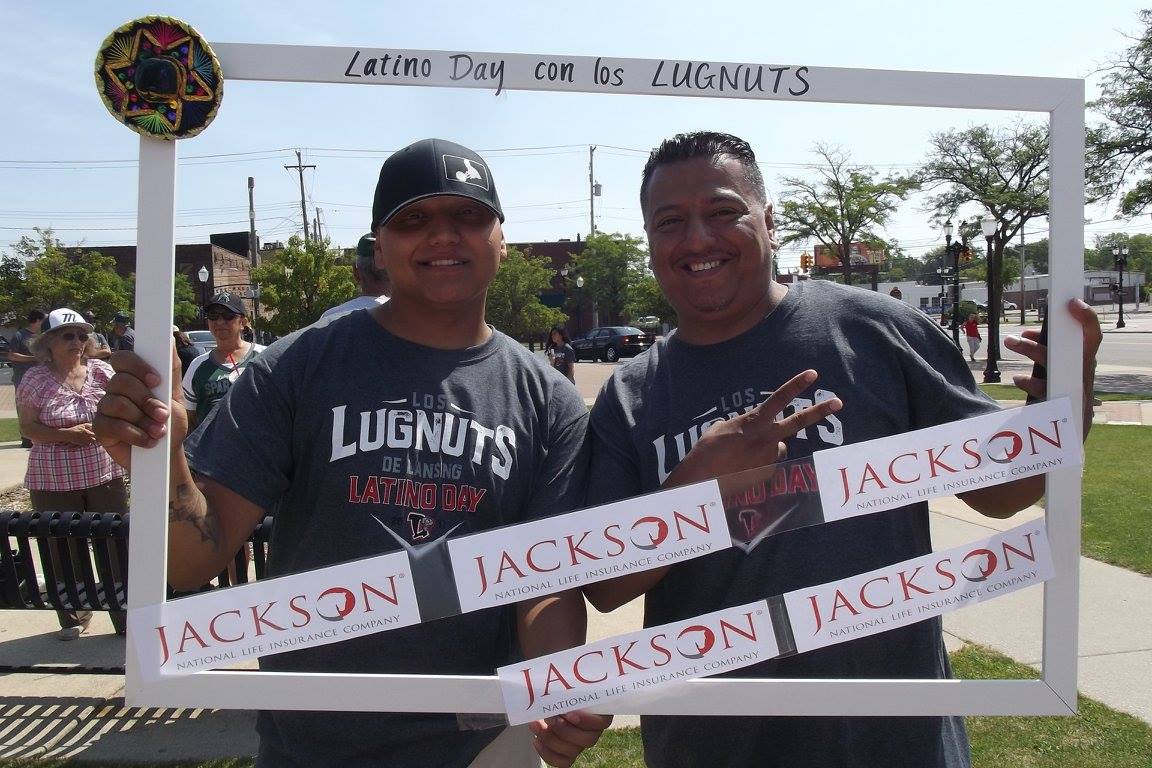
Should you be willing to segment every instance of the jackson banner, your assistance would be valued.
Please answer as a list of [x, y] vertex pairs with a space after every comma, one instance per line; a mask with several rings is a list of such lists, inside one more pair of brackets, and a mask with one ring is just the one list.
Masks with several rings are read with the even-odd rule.
[[1055, 469], [1083, 464], [1081, 438], [1075, 427], [1068, 397], [1028, 406], [1011, 408], [938, 426], [844, 446], [813, 454], [825, 519], [829, 521], [893, 508], [1046, 473]]
[[601, 706], [636, 692], [652, 690], [689, 679], [735, 670], [776, 656], [778, 652], [767, 602], [762, 600], [681, 621], [633, 632], [570, 650], [506, 666], [497, 670], [510, 724], [514, 725], [579, 708]]
[[399, 552], [174, 600], [129, 611], [129, 635], [136, 647], [145, 679], [231, 666], [243, 660], [305, 647], [318, 646], [420, 623], [421, 619], [407, 554]]
[[[1033, 521], [1009, 531], [945, 551], [918, 557], [864, 574], [612, 638], [500, 668], [498, 672], [509, 721], [514, 724], [583, 708], [606, 709], [608, 704], [637, 693], [668, 689], [685, 681], [736, 670], [782, 655], [776, 637], [791, 634], [797, 652], [801, 653], [894, 629], [1033, 586], [1052, 578], [1053, 566], [1043, 521]], [[783, 611], [770, 610], [769, 606], [783, 604]]]
[[[1016, 408], [883, 439], [826, 450], [801, 458], [582, 510], [459, 537], [418, 544], [403, 543], [401, 552], [181, 599], [130, 611], [133, 642], [138, 644], [145, 677], [187, 673], [231, 665], [242, 660], [517, 602], [706, 556], [735, 545], [748, 553], [768, 537], [797, 528], [828, 523], [1082, 464], [1082, 447], [1073, 429], [1069, 400]], [[837, 606], [834, 594], [830, 617], [841, 618], [858, 607]], [[906, 588], [916, 594], [921, 581], [909, 581]]]
[[1003, 533], [947, 550], [930, 554], [844, 579], [790, 592], [783, 595], [797, 650], [803, 652], [910, 624], [953, 610], [1007, 594], [1045, 581], [1053, 576], [1053, 568], [1043, 520], [1036, 520]]

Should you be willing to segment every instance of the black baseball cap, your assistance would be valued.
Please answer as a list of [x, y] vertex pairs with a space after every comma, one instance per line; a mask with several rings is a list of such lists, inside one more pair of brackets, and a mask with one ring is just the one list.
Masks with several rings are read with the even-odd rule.
[[442, 139], [424, 139], [399, 150], [387, 159], [381, 168], [373, 202], [372, 228], [385, 223], [406, 205], [425, 198], [443, 195], [462, 196], [476, 201], [488, 208], [503, 222], [504, 216], [489, 168], [479, 155], [464, 146]]
[[225, 292], [221, 292], [212, 296], [210, 300], [204, 305], [206, 310], [218, 305], [236, 314], [246, 316], [246, 311], [238, 296]]
[[370, 260], [374, 259], [375, 234], [369, 233], [362, 236], [359, 240], [357, 246], [357, 260]]

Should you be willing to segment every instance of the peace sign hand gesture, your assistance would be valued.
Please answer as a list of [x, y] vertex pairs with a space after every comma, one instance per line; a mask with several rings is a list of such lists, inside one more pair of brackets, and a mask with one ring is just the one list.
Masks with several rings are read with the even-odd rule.
[[840, 398], [833, 398], [808, 407], [780, 420], [775, 419], [793, 399], [815, 382], [818, 376], [817, 371], [809, 369], [795, 376], [779, 388], [764, 402], [748, 412], [726, 421], [715, 423], [708, 429], [671, 474], [663, 487], [689, 484], [728, 474], [776, 463], [788, 457], [785, 440], [843, 408]]

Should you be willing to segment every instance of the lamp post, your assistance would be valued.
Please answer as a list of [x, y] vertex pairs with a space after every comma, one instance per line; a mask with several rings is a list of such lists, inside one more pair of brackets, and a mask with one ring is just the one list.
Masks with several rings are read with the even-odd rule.
[[982, 234], [985, 236], [987, 245], [986, 258], [989, 290], [988, 307], [988, 345], [987, 362], [984, 372], [983, 383], [997, 383], [1001, 381], [1001, 374], [997, 367], [999, 356], [999, 322], [1002, 306], [1001, 264], [999, 259], [994, 258], [993, 243], [998, 224], [996, 219], [987, 216], [980, 221]]
[[1118, 291], [1117, 298], [1119, 307], [1118, 312], [1118, 319], [1115, 327], [1119, 329], [1126, 327], [1124, 319], [1124, 303], [1123, 299], [1124, 281], [1124, 273], [1126, 269], [1129, 251], [1128, 245], [1120, 247], [1113, 247], [1112, 251], [1115, 267], [1118, 273]]
[[[198, 279], [201, 285], [201, 315], [204, 316], [204, 308], [203, 308], [207, 301], [207, 284], [209, 277], [209, 271], [205, 266], [201, 266], [197, 273]], [[205, 321], [205, 327], [207, 327], [206, 319]]]
[[959, 265], [960, 259], [966, 248], [965, 238], [962, 231], [960, 241], [953, 242], [952, 237], [955, 229], [950, 219], [945, 222], [944, 228], [946, 244], [945, 249], [945, 266], [941, 271], [941, 284], [943, 293], [946, 277], [951, 276], [953, 285], [951, 311], [952, 315], [950, 327], [955, 345], [960, 348], [959, 332], [960, 328], [959, 319], [959, 307], [961, 291]]

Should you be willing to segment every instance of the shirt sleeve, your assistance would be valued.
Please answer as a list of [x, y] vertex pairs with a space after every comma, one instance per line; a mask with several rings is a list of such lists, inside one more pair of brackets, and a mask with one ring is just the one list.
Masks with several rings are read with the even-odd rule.
[[900, 363], [904, 377], [910, 409], [910, 429], [918, 429], [996, 411], [1000, 407], [979, 389], [962, 353], [942, 330], [929, 320], [905, 312], [897, 320], [897, 330], [902, 340]]
[[566, 380], [550, 395], [548, 442], [544, 449], [543, 461], [534, 479], [528, 505], [525, 512], [525, 519], [534, 519], [568, 512], [584, 507], [589, 451], [586, 439], [588, 412], [574, 387]]
[[287, 490], [293, 474], [293, 454], [292, 445], [295, 405], [290, 374], [279, 369], [275, 376], [263, 355], [250, 364], [246, 373], [238, 378], [225, 396], [209, 414], [199, 428], [186, 439], [184, 446], [193, 470], [214, 480], [266, 510], [271, 509]]
[[186, 409], [190, 412], [196, 412], [198, 400], [193, 384], [195, 374], [200, 365], [203, 361], [198, 357], [191, 362], [182, 380], [181, 389]]
[[16, 393], [17, 406], [31, 408], [39, 412], [45, 401], [45, 370], [38, 365], [28, 371], [21, 380]]
[[588, 505], [598, 505], [637, 495], [644, 492], [639, 462], [631, 437], [631, 433], [623, 417], [622, 405], [616, 394], [615, 381], [610, 379], [601, 390], [591, 411], [589, 427], [589, 439], [591, 454], [587, 498]]

